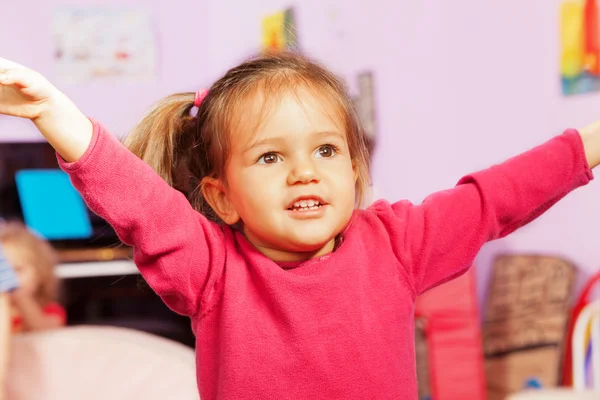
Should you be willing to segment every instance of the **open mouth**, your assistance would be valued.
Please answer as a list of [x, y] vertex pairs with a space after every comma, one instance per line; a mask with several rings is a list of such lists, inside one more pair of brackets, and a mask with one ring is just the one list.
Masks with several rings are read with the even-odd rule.
[[301, 211], [316, 210], [323, 206], [320, 201], [314, 200], [310, 199], [312, 200], [303, 200], [295, 202], [293, 205], [288, 208], [288, 210], [295, 211]]
[[313, 211], [319, 209], [327, 204], [322, 199], [315, 197], [303, 197], [305, 198], [300, 198], [294, 201], [288, 208], [289, 211]]

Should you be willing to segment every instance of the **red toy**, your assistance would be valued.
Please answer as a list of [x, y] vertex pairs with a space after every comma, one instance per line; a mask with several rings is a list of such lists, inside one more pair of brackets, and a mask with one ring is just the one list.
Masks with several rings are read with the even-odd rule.
[[439, 400], [461, 399], [478, 400], [486, 400], [486, 395], [483, 348], [479, 313], [476, 295], [475, 273], [472, 268], [470, 271], [458, 278], [433, 289], [419, 297], [416, 304], [416, 317], [424, 319], [425, 323], [425, 334], [428, 351], [429, 379], [432, 399]]

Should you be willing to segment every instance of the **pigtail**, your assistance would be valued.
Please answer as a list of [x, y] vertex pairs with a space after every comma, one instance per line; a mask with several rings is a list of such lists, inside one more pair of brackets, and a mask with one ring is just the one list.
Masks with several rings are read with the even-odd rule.
[[202, 178], [211, 172], [208, 150], [209, 141], [203, 139], [201, 132], [201, 121], [205, 112], [205, 102], [202, 103], [196, 115], [192, 114], [197, 93], [191, 92], [185, 92], [171, 95], [159, 101], [143, 118], [127, 137], [124, 141], [125, 146], [137, 156], [149, 165], [171, 186], [185, 195], [192, 207], [212, 221], [221, 222], [204, 198], [201, 188]]
[[187, 166], [190, 150], [190, 143], [195, 132], [198, 128], [196, 119], [191, 112], [194, 105], [194, 92], [185, 92], [171, 95], [159, 101], [143, 118], [126, 138], [123, 143], [132, 152], [149, 165], [171, 186], [188, 196], [198, 182], [194, 182]]

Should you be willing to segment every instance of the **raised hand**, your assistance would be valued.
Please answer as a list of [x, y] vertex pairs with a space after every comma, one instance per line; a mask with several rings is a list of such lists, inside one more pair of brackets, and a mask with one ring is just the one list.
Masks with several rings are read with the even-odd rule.
[[50, 83], [45, 77], [33, 70], [6, 59], [0, 57], [0, 114], [31, 119], [40, 131], [48, 141], [66, 161], [76, 161], [84, 154], [91, 140], [92, 134], [92, 124], [67, 97]]
[[42, 116], [49, 108], [48, 103], [57, 97], [61, 97], [62, 94], [40, 74], [14, 62], [0, 58], [0, 114], [15, 116], [34, 120]]

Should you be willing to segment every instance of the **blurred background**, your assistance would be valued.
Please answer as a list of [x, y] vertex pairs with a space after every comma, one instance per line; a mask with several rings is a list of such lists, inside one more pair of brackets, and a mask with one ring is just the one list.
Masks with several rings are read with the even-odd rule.
[[[154, 102], [169, 94], [206, 87], [237, 63], [262, 51], [292, 47], [322, 62], [347, 83], [373, 145], [372, 175], [374, 198], [419, 201], [434, 191], [452, 187], [463, 175], [499, 162], [543, 142], [569, 128], [579, 128], [600, 118], [600, 43], [597, 2], [586, 0], [421, 1], [247, 0], [33, 1], [7, 3], [2, 10], [0, 55], [39, 71], [69, 96], [86, 114], [103, 122], [114, 134], [123, 137]], [[421, 399], [481, 398], [501, 399], [527, 388], [539, 390], [573, 385], [570, 341], [574, 324], [584, 307], [600, 299], [598, 238], [600, 187], [595, 182], [572, 193], [537, 220], [508, 237], [485, 245], [476, 260], [472, 273], [426, 294], [416, 307], [417, 347]], [[129, 256], [106, 223], [77, 205], [60, 211], [48, 201], [39, 202], [38, 175], [19, 186], [18, 171], [57, 168], [52, 153], [30, 122], [0, 116], [0, 217], [21, 219], [48, 239], [62, 256], [56, 273], [62, 279], [62, 297], [70, 325], [119, 326], [149, 333], [194, 347], [188, 321], [168, 311], [139, 278]], [[586, 330], [580, 341], [585, 351], [583, 370], [585, 386], [593, 386], [592, 331]], [[50, 196], [62, 205], [70, 190], [68, 182], [57, 182]], [[59, 217], [63, 228], [52, 232], [48, 218], [27, 214], [29, 208]]]

